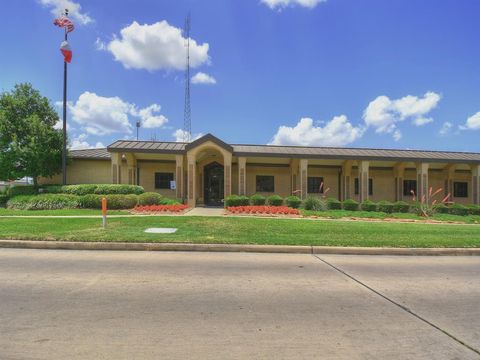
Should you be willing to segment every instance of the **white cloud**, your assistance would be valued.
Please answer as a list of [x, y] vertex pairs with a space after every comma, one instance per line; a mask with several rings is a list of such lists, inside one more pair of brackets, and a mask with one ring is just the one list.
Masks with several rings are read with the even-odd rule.
[[65, 9], [69, 9], [69, 15], [74, 21], [76, 23], [84, 25], [89, 23], [94, 20], [87, 14], [82, 12], [82, 8], [81, 5], [71, 0], [38, 0], [43, 6], [51, 8], [51, 12], [55, 17], [59, 17], [64, 13]]
[[480, 112], [477, 112], [477, 113], [468, 118], [465, 124], [465, 125], [460, 126], [460, 129], [463, 130], [480, 130]]
[[[157, 22], [151, 25], [147, 24], [141, 25], [135, 21], [120, 31], [120, 38], [116, 37], [106, 45], [107, 49], [114, 55], [115, 60], [121, 62], [125, 68], [144, 69], [151, 71], [158, 70], [183, 70], [185, 65], [185, 39], [182, 34], [182, 30], [171, 25], [166, 21]], [[190, 38], [190, 64], [193, 68], [210, 62], [208, 53], [209, 47], [208, 43], [199, 44], [194, 40]]]
[[[182, 129], [178, 129], [172, 134], [175, 138], [175, 142], [185, 142], [186, 135], [189, 133], [187, 132]], [[202, 132], [197, 134], [193, 134], [190, 141], [193, 141], [203, 136]]]
[[296, 5], [311, 9], [312, 8], [316, 7], [319, 3], [324, 2], [326, 2], [326, 0], [261, 0], [262, 3], [266, 5], [272, 9], [281, 8], [279, 9], [284, 8], [290, 6], [296, 6]]
[[87, 140], [88, 136], [87, 134], [80, 134], [79, 136], [75, 137], [74, 136], [70, 142], [69, 147], [72, 150], [78, 150], [96, 148], [103, 148], [107, 147], [101, 142], [98, 142], [94, 145], [89, 144]]
[[417, 126], [421, 126], [432, 122], [434, 119], [425, 116], [437, 106], [441, 96], [434, 92], [426, 92], [423, 97], [413, 96], [409, 95], [399, 99], [392, 100], [386, 96], [380, 96], [371, 102], [364, 111], [363, 118], [367, 126], [374, 127], [377, 133], [389, 133], [393, 134], [395, 139], [399, 139], [401, 134], [397, 127], [397, 123], [401, 122], [407, 119], [411, 119], [413, 124]]
[[445, 121], [439, 131], [439, 133], [441, 136], [445, 136], [446, 135], [450, 132], [453, 127], [453, 124], [450, 122], [446, 121], [446, 123]]
[[341, 115], [335, 117], [323, 126], [315, 126], [311, 118], [302, 118], [294, 127], [280, 126], [277, 132], [272, 139], [271, 144], [276, 145], [292, 145], [315, 146], [343, 146], [351, 143], [360, 138], [363, 134], [364, 130], [359, 127], [355, 127], [350, 123], [345, 115]]
[[193, 84], [216, 84], [216, 79], [213, 77], [207, 74], [202, 72], [199, 72], [193, 76], [191, 80]]
[[97, 37], [96, 41], [95, 42], [95, 48], [100, 51], [102, 51], [107, 50], [107, 46], [104, 41]]
[[164, 115], [157, 114], [160, 110], [160, 105], [154, 104], [142, 109], [138, 110], [136, 105], [127, 102], [118, 97], [104, 97], [87, 91], [79, 96], [78, 100], [74, 104], [70, 103], [68, 105], [73, 121], [81, 125], [83, 130], [90, 134], [99, 135], [103, 135], [117, 133], [132, 134], [132, 126], [129, 120], [130, 116], [139, 118], [142, 122], [142, 126], [148, 128], [155, 128], [163, 126], [168, 120]]

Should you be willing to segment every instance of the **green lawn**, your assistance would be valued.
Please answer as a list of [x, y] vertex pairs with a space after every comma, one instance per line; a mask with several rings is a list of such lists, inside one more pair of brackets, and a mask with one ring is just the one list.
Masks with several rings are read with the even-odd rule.
[[[0, 208], [0, 216], [37, 216], [59, 216], [82, 215], [102, 215], [101, 210], [87, 209], [73, 209], [51, 210], [13, 210], [4, 208]], [[130, 212], [123, 210], [109, 210], [107, 214], [114, 215], [128, 215]]]
[[[109, 220], [107, 230], [102, 230], [100, 219], [83, 218], [79, 219], [51, 218], [0, 218], [0, 239], [27, 239], [50, 240], [154, 242], [228, 243], [245, 244], [323, 245], [338, 246], [427, 247], [480, 247], [480, 225], [446, 225], [356, 222], [328, 220], [243, 218], [237, 217], [160, 217], [151, 217], [113, 218]], [[149, 227], [174, 227], [179, 229], [176, 234], [147, 234], [142, 231]]]
[[[425, 218], [412, 213], [397, 213], [389, 214], [381, 212], [353, 211], [341, 210], [315, 211], [301, 210], [302, 214], [306, 216], [314, 216], [334, 219], [347, 218], [359, 218], [382, 219], [390, 218], [397, 219], [404, 219], [425, 220]], [[472, 224], [480, 224], [480, 216], [476, 215], [461, 216], [457, 215], [444, 214], [436, 213], [428, 219], [433, 220], [451, 222], [462, 222]]]

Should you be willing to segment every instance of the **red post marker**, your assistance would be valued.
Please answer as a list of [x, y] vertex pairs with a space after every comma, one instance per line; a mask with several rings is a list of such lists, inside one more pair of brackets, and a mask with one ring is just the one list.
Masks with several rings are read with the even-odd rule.
[[106, 228], [106, 224], [107, 206], [107, 200], [104, 196], [104, 198], [102, 198], [102, 220], [103, 228]]

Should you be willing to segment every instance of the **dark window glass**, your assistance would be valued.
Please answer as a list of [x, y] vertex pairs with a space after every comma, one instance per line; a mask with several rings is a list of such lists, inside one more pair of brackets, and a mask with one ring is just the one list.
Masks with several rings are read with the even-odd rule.
[[[357, 195], [359, 194], [359, 180], [360, 179], [356, 178], [354, 180], [354, 194]], [[368, 191], [369, 195], [373, 195], [373, 179], [371, 178], [369, 178], [369, 185]]]
[[412, 196], [412, 190], [417, 196], [417, 181], [415, 180], [404, 180], [403, 183], [403, 195], [406, 196]]
[[170, 181], [173, 181], [174, 177], [174, 173], [155, 173], [155, 188], [158, 189], [170, 189]]
[[258, 175], [257, 177], [256, 175], [256, 191], [259, 192], [274, 192], [274, 176], [262, 176]]
[[308, 177], [308, 183], [307, 190], [308, 188], [308, 193], [323, 193], [324, 191], [324, 186], [321, 187], [323, 188], [320, 188], [322, 183], [324, 182], [323, 177]]
[[454, 197], [461, 197], [465, 198], [468, 197], [468, 183], [466, 182], [454, 182]]

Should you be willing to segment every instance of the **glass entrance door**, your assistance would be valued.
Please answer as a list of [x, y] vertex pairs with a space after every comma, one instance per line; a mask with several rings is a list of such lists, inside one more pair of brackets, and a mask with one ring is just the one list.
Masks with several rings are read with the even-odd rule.
[[223, 202], [222, 201], [224, 197], [224, 166], [216, 162], [214, 162], [209, 164], [204, 167], [204, 195], [205, 205], [212, 206], [222, 206]]

